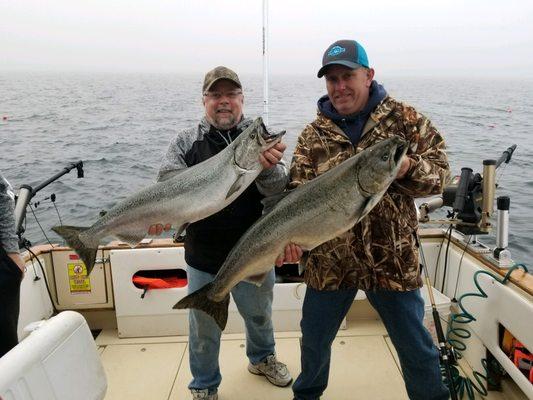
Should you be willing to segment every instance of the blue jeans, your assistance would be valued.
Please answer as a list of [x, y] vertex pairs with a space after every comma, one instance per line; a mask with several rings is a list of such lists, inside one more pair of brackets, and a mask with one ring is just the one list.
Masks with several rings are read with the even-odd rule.
[[[261, 287], [245, 282], [241, 282], [235, 286], [231, 292], [240, 314], [244, 319], [246, 331], [246, 353], [251, 363], [256, 364], [262, 361], [268, 356], [275, 353], [275, 344], [271, 317], [272, 309], [273, 290], [275, 279], [275, 273], [273, 269], [268, 275]], [[189, 385], [189, 389], [208, 389], [210, 393], [217, 391], [222, 378], [219, 367], [219, 355], [221, 331], [212, 317], [202, 311], [189, 309], [189, 355], [190, 367], [193, 378]], [[191, 293], [199, 289], [214, 279], [215, 275], [200, 271], [188, 266], [188, 292]]]
[[[408, 395], [411, 400], [446, 400], [450, 397], [448, 390], [442, 381], [439, 364], [439, 355], [430, 335], [423, 324], [424, 310], [424, 303], [419, 290], [405, 292], [379, 291], [366, 293], [370, 303], [377, 310], [398, 353]], [[293, 390], [296, 400], [315, 400], [320, 398], [328, 383], [332, 343], [343, 319], [346, 315], [355, 297], [358, 289], [351, 289], [332, 291], [318, 291], [307, 287], [303, 307], [303, 314], [301, 322], [302, 335], [301, 350], [301, 372], [293, 385]]]

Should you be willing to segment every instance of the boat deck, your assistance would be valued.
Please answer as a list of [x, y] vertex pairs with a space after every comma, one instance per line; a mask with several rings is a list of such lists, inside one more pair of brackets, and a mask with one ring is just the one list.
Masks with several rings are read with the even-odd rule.
[[[187, 336], [148, 338], [118, 339], [116, 330], [103, 330], [96, 339], [108, 380], [107, 400], [139, 399], [170, 400], [183, 400], [191, 398], [187, 386], [191, 378], [189, 370]], [[381, 321], [374, 319], [348, 320], [347, 329], [339, 331], [333, 347], [329, 386], [322, 400], [351, 400], [355, 399], [396, 400], [408, 399], [394, 348]], [[246, 368], [248, 362], [245, 352], [244, 334], [225, 334], [222, 338], [220, 362], [223, 379], [219, 392], [219, 400], [236, 400], [240, 399], [255, 400], [291, 400], [293, 395], [290, 387], [280, 388], [273, 386], [263, 377], [250, 374]], [[286, 363], [294, 378], [300, 367], [300, 332], [276, 332], [276, 346], [279, 359]], [[490, 392], [486, 398], [491, 400], [512, 399], [497, 392]]]

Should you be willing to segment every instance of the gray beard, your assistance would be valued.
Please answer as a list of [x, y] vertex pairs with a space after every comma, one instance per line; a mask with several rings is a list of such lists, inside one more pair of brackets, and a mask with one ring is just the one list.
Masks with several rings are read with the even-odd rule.
[[228, 122], [221, 123], [216, 117], [216, 115], [214, 121], [209, 121], [209, 117], [208, 120], [215, 128], [216, 128], [220, 130], [228, 130], [234, 127], [238, 124], [238, 122], [234, 116], [232, 115], [230, 119], [225, 121], [227, 121]]

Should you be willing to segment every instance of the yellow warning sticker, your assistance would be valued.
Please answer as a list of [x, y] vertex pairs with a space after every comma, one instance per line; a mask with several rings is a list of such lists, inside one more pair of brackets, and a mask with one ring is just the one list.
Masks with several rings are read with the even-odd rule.
[[87, 271], [86, 266], [82, 263], [80, 264], [76, 263], [68, 264], [68, 270], [69, 282], [70, 290], [71, 294], [80, 293], [84, 293], [91, 292], [91, 286], [90, 279], [87, 275]]

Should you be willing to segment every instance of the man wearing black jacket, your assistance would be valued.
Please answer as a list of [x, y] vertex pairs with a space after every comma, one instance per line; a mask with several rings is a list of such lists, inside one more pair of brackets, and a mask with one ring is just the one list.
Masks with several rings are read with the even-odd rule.
[[13, 194], [10, 186], [0, 173], [0, 358], [18, 343], [17, 330], [18, 319], [19, 315], [20, 287], [21, 280], [23, 276], [24, 264], [19, 254], [18, 240], [15, 234], [15, 224], [13, 212]]
[[[253, 184], [248, 187], [236, 200], [218, 213], [189, 225], [186, 230], [185, 243], [185, 258], [188, 265], [188, 292], [192, 293], [212, 281], [232, 248], [245, 231], [260, 217], [262, 211], [261, 198], [283, 191], [288, 181], [287, 171], [282, 160], [285, 144], [279, 143], [259, 156], [264, 169]], [[236, 73], [225, 67], [217, 67], [206, 74], [202, 90], [205, 115], [197, 126], [179, 133], [170, 144], [158, 175], [158, 181], [167, 179], [180, 170], [197, 164], [213, 156], [222, 150], [252, 123], [251, 119], [244, 118], [242, 85]], [[264, 376], [275, 386], [288, 386], [292, 379], [285, 365], [276, 359], [271, 315], [274, 280], [273, 270], [260, 288], [246, 282], [240, 282], [231, 293], [246, 326], [246, 350], [249, 361], [248, 369], [251, 373]], [[189, 309], [189, 352], [190, 366], [193, 379], [189, 385], [193, 399], [218, 400], [217, 391], [221, 381], [218, 359], [221, 331], [213, 319], [201, 310]], [[161, 225], [150, 228], [154, 234], [170, 227]]]

